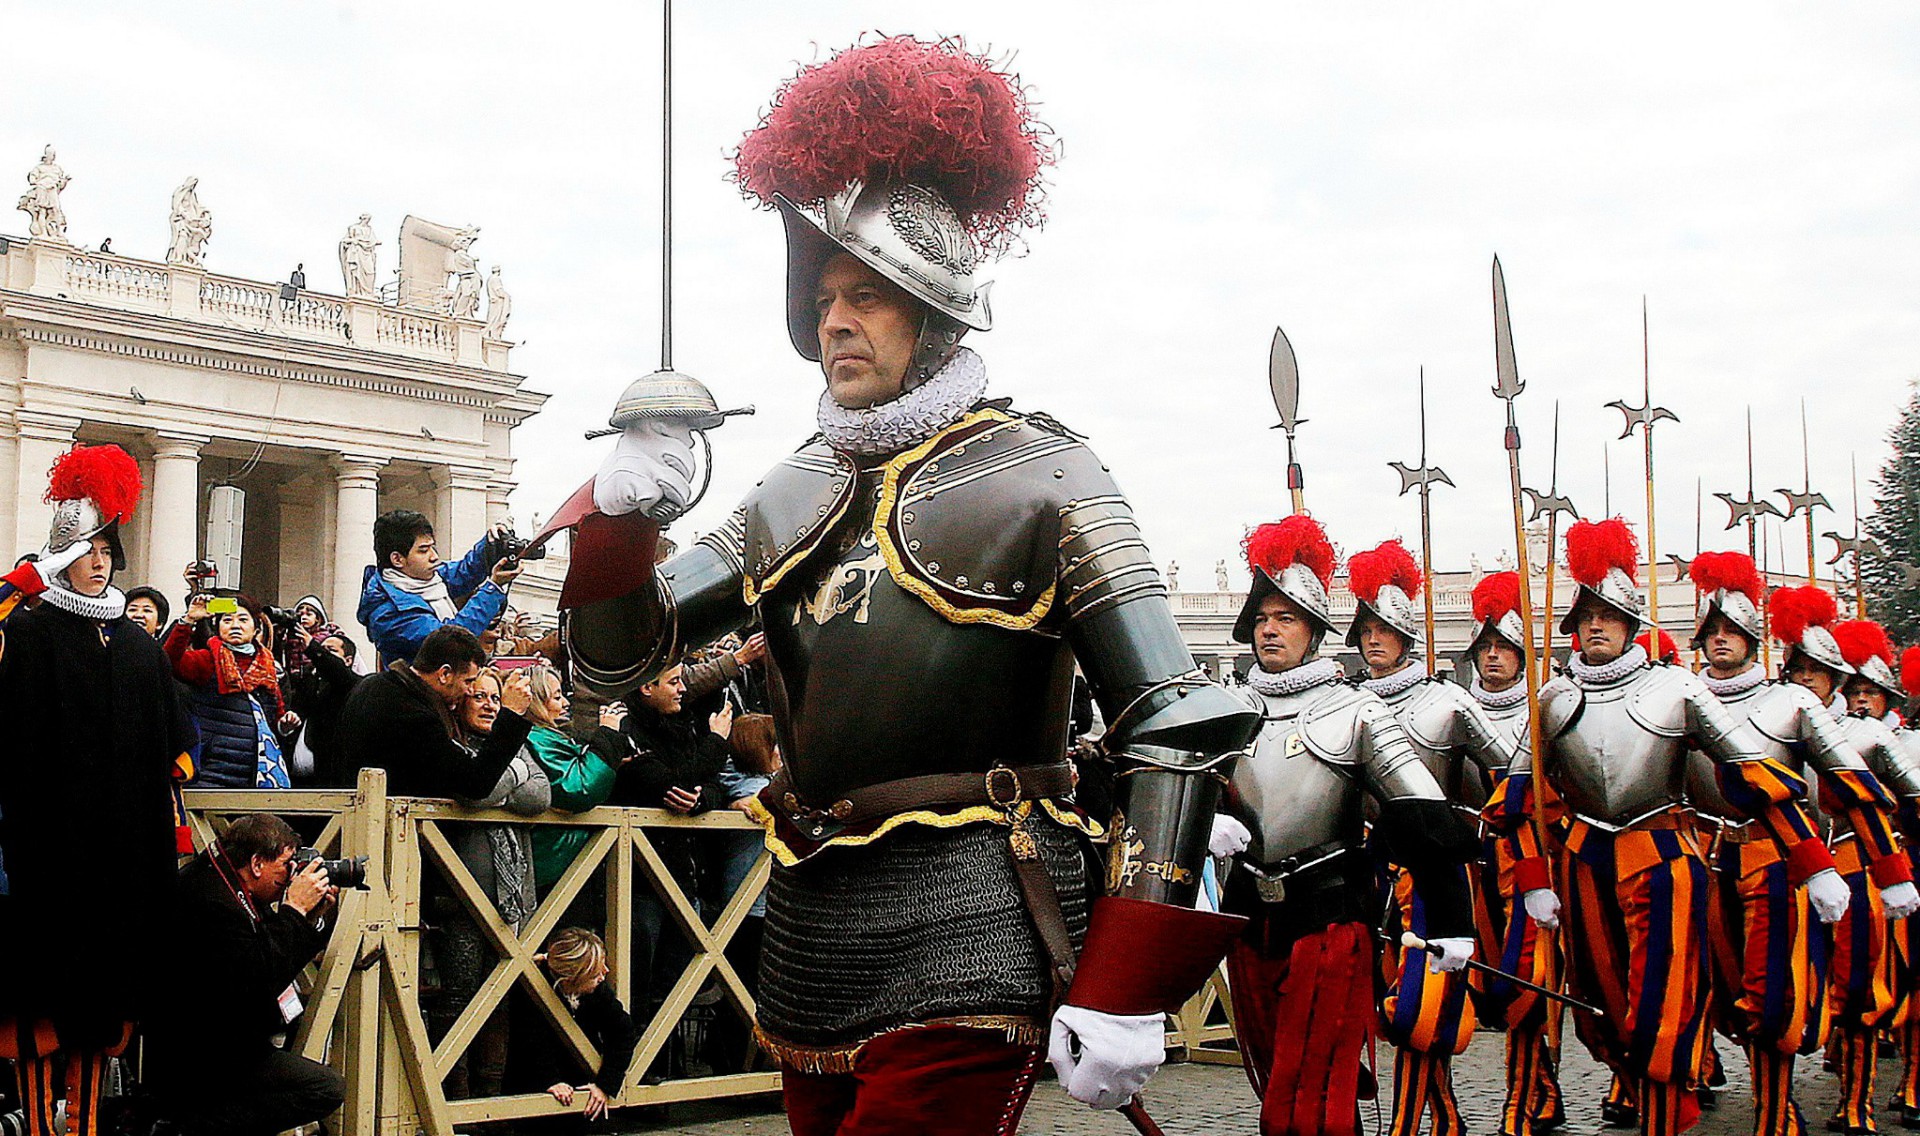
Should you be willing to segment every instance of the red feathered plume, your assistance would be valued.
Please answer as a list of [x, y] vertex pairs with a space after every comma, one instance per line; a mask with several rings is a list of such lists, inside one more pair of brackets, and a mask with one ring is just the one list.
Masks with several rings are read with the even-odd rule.
[[1920, 699], [1920, 646], [1908, 648], [1901, 656], [1900, 667], [1900, 674], [1902, 685], [1910, 697]]
[[1485, 576], [1474, 588], [1472, 594], [1472, 609], [1474, 620], [1481, 622], [1497, 619], [1512, 611], [1517, 611], [1519, 604], [1519, 577], [1516, 571], [1504, 571]]
[[1832, 623], [1838, 616], [1837, 603], [1832, 595], [1814, 585], [1776, 589], [1768, 598], [1770, 629], [1775, 637], [1788, 645], [1798, 645], [1809, 626], [1824, 626]]
[[1375, 604], [1380, 588], [1392, 583], [1409, 597], [1417, 595], [1422, 582], [1422, 572], [1408, 550], [1397, 540], [1387, 540], [1372, 550], [1353, 554], [1348, 561], [1349, 586], [1354, 595], [1369, 605]]
[[1873, 657], [1880, 657], [1891, 667], [1895, 657], [1894, 647], [1884, 628], [1876, 622], [1868, 620], [1851, 620], [1836, 624], [1830, 629], [1846, 662], [1857, 669]]
[[1298, 563], [1312, 571], [1324, 585], [1331, 584], [1336, 554], [1320, 523], [1303, 514], [1295, 514], [1275, 523], [1262, 524], [1243, 540], [1243, 548], [1250, 568], [1264, 571], [1270, 578], [1277, 579], [1287, 566]]
[[1001, 250], [1017, 230], [1044, 220], [1041, 171], [1057, 159], [1048, 129], [1034, 118], [1017, 77], [996, 69], [988, 59], [971, 53], [959, 39], [923, 40], [897, 35], [839, 51], [826, 61], [803, 69], [776, 93], [773, 106], [743, 140], [735, 155], [735, 179], [746, 193], [771, 206], [774, 193], [802, 203], [833, 196], [854, 181], [906, 181], [937, 187], [986, 249]]
[[1723, 589], [1743, 593], [1757, 605], [1765, 588], [1751, 556], [1736, 552], [1703, 552], [1695, 557], [1688, 570], [1697, 592], [1708, 593]]
[[49, 474], [49, 487], [44, 499], [49, 502], [86, 498], [93, 502], [104, 520], [111, 522], [125, 522], [131, 519], [141, 494], [142, 478], [136, 462], [119, 446], [106, 444], [95, 446], [78, 445], [57, 459]]
[[1591, 587], [1597, 586], [1611, 568], [1619, 568], [1636, 584], [1639, 553], [1635, 537], [1624, 521], [1617, 517], [1597, 522], [1577, 521], [1568, 530], [1566, 536], [1567, 563], [1570, 573], [1579, 584]]
[[1662, 628], [1658, 633], [1658, 651], [1654, 649], [1651, 641], [1652, 631], [1644, 632], [1634, 641], [1649, 653], [1656, 661], [1667, 662], [1676, 662], [1679, 655], [1677, 644], [1671, 635]]

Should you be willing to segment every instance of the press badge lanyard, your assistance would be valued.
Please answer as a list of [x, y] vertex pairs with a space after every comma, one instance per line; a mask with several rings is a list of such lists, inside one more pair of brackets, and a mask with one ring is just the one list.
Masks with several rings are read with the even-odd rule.
[[[255, 929], [261, 926], [261, 918], [250, 896], [229, 871], [230, 866], [223, 845], [216, 841], [211, 850], [210, 861], [224, 883], [240, 902]], [[302, 1012], [304, 1007], [295, 984], [291, 983], [277, 996], [276, 1003], [284, 1024], [291, 1024]]]

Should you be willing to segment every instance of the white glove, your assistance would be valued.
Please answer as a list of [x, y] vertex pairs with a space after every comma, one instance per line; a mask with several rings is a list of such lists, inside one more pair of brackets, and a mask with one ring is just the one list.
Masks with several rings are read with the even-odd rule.
[[618, 516], [637, 511], [648, 511], [663, 503], [676, 512], [685, 509], [692, 498], [691, 481], [695, 467], [691, 429], [677, 421], [651, 418], [627, 427], [596, 474], [594, 490], [595, 505], [605, 515]]
[[1809, 900], [1821, 923], [1830, 924], [1837, 922], [1847, 913], [1851, 900], [1851, 892], [1845, 881], [1836, 870], [1829, 868], [1818, 872], [1808, 879], [1806, 886]]
[[1445, 973], [1463, 970], [1474, 952], [1474, 941], [1468, 937], [1427, 939], [1428, 967], [1431, 973]]
[[43, 584], [48, 587], [55, 586], [61, 574], [76, 561], [91, 552], [93, 546], [90, 538], [73, 541], [59, 552], [42, 554], [32, 563]]
[[1881, 890], [1881, 897], [1885, 910], [1885, 917], [1890, 920], [1904, 919], [1920, 911], [1920, 890], [1911, 882], [1901, 882]]
[[1540, 925], [1550, 929], [1557, 928], [1559, 924], [1560, 900], [1550, 888], [1538, 888], [1527, 891], [1523, 896], [1523, 905], [1527, 915]]
[[1208, 846], [1210, 855], [1214, 857], [1227, 857], [1243, 852], [1250, 846], [1251, 833], [1243, 823], [1228, 814], [1216, 814], [1212, 822], [1212, 828]]
[[1048, 1059], [1067, 1094], [1096, 1109], [1115, 1109], [1129, 1102], [1161, 1064], [1165, 1054], [1165, 1015], [1158, 1013], [1142, 1015], [1115, 1015], [1065, 1004], [1053, 1016]]

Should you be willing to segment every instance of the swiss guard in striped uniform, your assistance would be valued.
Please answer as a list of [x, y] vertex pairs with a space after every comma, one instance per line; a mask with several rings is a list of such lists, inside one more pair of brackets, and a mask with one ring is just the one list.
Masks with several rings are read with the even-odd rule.
[[[1576, 1012], [1576, 1028], [1589, 1049], [1637, 1089], [1641, 1130], [1653, 1136], [1684, 1132], [1699, 1116], [1692, 1083], [1704, 1043], [1709, 885], [1705, 859], [1683, 807], [1687, 748], [1701, 748], [1714, 760], [1721, 790], [1740, 814], [1760, 821], [1781, 846], [1793, 884], [1808, 880], [1816, 907], [1843, 908], [1846, 890], [1802, 803], [1806, 784], [1786, 767], [1765, 757], [1751, 728], [1733, 719], [1690, 671], [1652, 662], [1632, 638], [1646, 620], [1636, 588], [1637, 545], [1623, 521], [1575, 523], [1567, 535], [1567, 565], [1579, 588], [1561, 630], [1575, 638], [1568, 674], [1548, 683], [1540, 694], [1547, 782], [1566, 814], [1568, 961], [1573, 989], [1606, 1011], [1604, 1018]], [[1524, 856], [1515, 873], [1529, 916], [1552, 925], [1561, 907], [1527, 821], [1536, 804], [1531, 755], [1523, 750], [1487, 808], [1488, 819], [1515, 835]]]

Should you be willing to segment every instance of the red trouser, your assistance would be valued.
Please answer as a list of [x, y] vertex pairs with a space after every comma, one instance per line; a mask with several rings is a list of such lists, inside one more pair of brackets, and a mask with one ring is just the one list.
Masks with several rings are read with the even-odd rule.
[[851, 1073], [825, 1074], [783, 1070], [784, 1101], [792, 1136], [1011, 1136], [1016, 1132], [1042, 1056], [1040, 1047], [1010, 1043], [999, 1030], [946, 1026], [905, 1028], [880, 1035], [862, 1048]]
[[1260, 1132], [1264, 1136], [1356, 1136], [1362, 1055], [1374, 1018], [1371, 938], [1367, 926], [1357, 923], [1338, 923], [1300, 938], [1270, 954], [1243, 938], [1228, 955], [1228, 976], [1236, 1033], [1247, 1074], [1262, 1102]]

